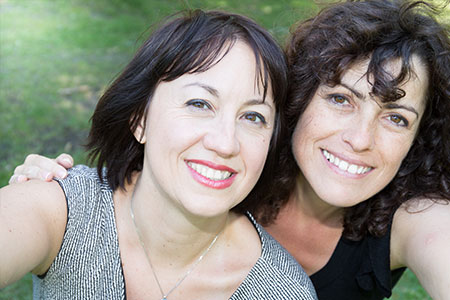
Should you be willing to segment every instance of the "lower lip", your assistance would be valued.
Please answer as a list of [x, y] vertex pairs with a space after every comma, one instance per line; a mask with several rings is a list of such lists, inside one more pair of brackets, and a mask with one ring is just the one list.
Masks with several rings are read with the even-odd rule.
[[346, 171], [342, 170], [337, 166], [329, 161], [328, 160], [324, 155], [321, 149], [322, 158], [323, 157], [327, 165], [336, 173], [340, 175], [346, 176], [346, 177], [354, 179], [359, 179], [366, 176], [368, 174], [373, 170], [369, 170], [368, 172], [360, 174], [353, 174]]
[[234, 174], [230, 177], [226, 179], [217, 181], [209, 179], [209, 178], [203, 176], [194, 170], [188, 165], [187, 165], [189, 170], [196, 181], [205, 186], [215, 189], [223, 189], [227, 188], [232, 185], [234, 181], [236, 176], [235, 175], [237, 174]]

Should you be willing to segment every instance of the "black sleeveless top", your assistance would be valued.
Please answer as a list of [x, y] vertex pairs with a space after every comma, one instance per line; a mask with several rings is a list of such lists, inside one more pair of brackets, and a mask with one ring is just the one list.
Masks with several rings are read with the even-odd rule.
[[351, 241], [343, 237], [341, 237], [328, 263], [320, 270], [310, 276], [318, 296], [319, 300], [336, 300], [343, 299], [348, 300], [371, 299], [382, 299], [390, 297], [393, 286], [397, 283], [406, 268], [402, 268], [392, 271], [390, 269], [390, 227], [389, 230], [383, 237], [379, 238], [368, 236], [360, 241]]

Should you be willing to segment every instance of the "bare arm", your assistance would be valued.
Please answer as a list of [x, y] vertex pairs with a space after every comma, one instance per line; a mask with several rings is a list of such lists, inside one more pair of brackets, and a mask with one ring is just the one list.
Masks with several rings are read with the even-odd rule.
[[43, 274], [49, 267], [58, 253], [64, 233], [67, 216], [66, 204], [63, 191], [56, 182], [30, 181], [20, 185], [11, 185], [0, 189], [0, 289], [19, 279], [27, 273]]
[[30, 179], [38, 179], [46, 181], [51, 181], [55, 177], [62, 179], [67, 176], [67, 169], [73, 167], [73, 159], [70, 155], [63, 153], [56, 158], [52, 159], [39, 155], [33, 154], [28, 155], [25, 160], [23, 164], [15, 168], [14, 174], [9, 181], [10, 185], [12, 183], [24, 182]]
[[409, 208], [405, 206], [400, 208], [395, 215], [393, 225], [391, 247], [391, 260], [395, 266], [406, 266], [414, 272], [422, 285], [432, 298], [436, 300], [447, 299], [450, 294], [450, 277], [448, 273], [450, 269], [450, 204], [435, 204], [428, 200], [415, 200], [410, 204]]

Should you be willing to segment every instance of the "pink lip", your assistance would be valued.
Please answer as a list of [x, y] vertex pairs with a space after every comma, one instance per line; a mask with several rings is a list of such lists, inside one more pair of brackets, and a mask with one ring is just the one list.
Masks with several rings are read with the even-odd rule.
[[199, 160], [189, 160], [187, 161], [191, 162], [204, 165], [211, 168], [222, 171], [227, 171], [231, 173], [237, 173], [237, 171], [224, 165], [219, 165], [209, 161]]
[[[218, 165], [209, 161], [197, 160], [189, 160], [185, 161], [189, 171], [190, 171], [194, 179], [201, 184], [211, 188], [218, 189], [223, 189], [227, 188], [232, 185], [236, 177], [237, 171], [226, 166], [222, 165]], [[191, 162], [204, 165], [210, 168], [222, 171], [227, 171], [233, 173], [230, 177], [226, 179], [217, 181], [212, 180], [204, 176], [197, 172], [188, 165], [188, 162]]]

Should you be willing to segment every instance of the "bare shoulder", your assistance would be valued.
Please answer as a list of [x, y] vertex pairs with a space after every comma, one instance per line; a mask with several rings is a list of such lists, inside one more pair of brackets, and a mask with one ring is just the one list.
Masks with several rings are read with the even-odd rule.
[[434, 200], [419, 198], [421, 199], [412, 199], [404, 203], [397, 211], [394, 216], [393, 228], [393, 232], [405, 235], [417, 236], [419, 234], [426, 234], [428, 237], [427, 241], [431, 242], [430, 237], [431, 239], [430, 233], [433, 232], [437, 234], [442, 229], [448, 228], [450, 231], [449, 223], [450, 225], [450, 201], [441, 199]]
[[38, 274], [45, 272], [57, 254], [64, 233], [67, 216], [67, 208], [64, 194], [58, 183], [31, 180], [25, 183], [8, 185], [0, 189], [0, 253], [7, 263], [1, 266], [1, 274], [8, 277], [3, 279], [5, 283], [10, 283], [19, 278], [28, 272], [32, 271]]
[[19, 214], [14, 216], [16, 217], [25, 216], [19, 210], [27, 212], [26, 217], [32, 218], [36, 217], [43, 220], [47, 217], [52, 217], [55, 213], [58, 215], [66, 210], [65, 195], [58, 183], [54, 181], [50, 182], [46, 182], [39, 180], [31, 180], [24, 183], [7, 185], [0, 190], [0, 206], [4, 214], [10, 210], [18, 210]]
[[448, 259], [448, 253], [450, 253], [450, 205], [448, 200], [413, 199], [407, 202], [399, 208], [394, 217], [391, 242], [391, 267], [407, 266], [416, 274], [419, 280], [433, 299], [441, 299], [450, 293], [450, 279], [447, 273], [450, 268], [450, 259]]
[[59, 185], [56, 181], [52, 181], [48, 182], [40, 180], [29, 180], [18, 184], [16, 183], [4, 186], [1, 190], [7, 193], [11, 193], [24, 195], [28, 193], [45, 192], [56, 193], [63, 192]]

